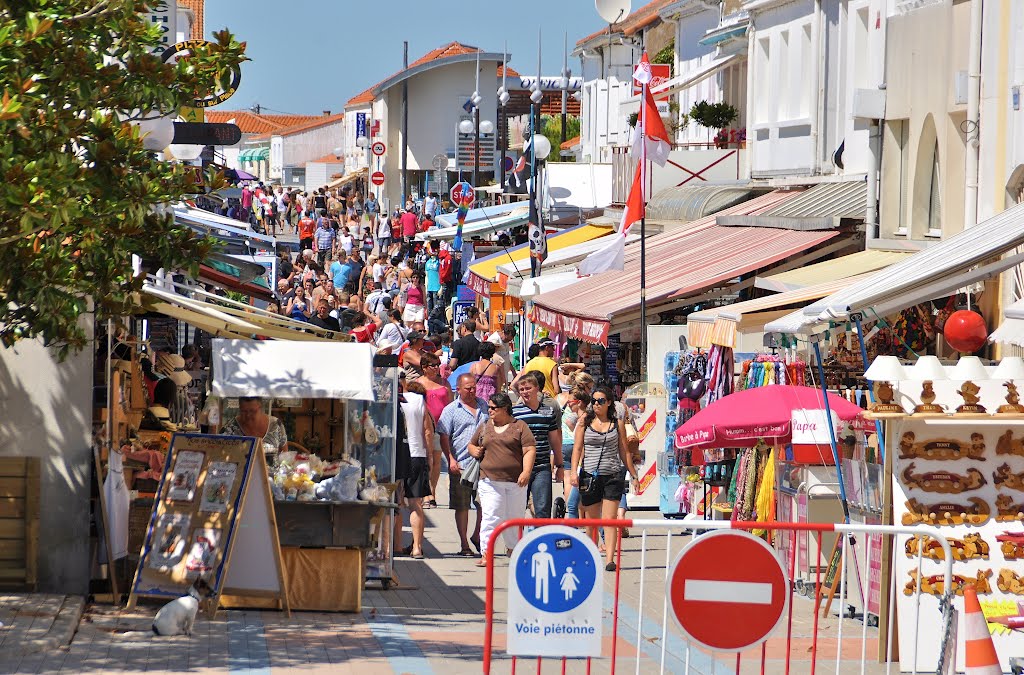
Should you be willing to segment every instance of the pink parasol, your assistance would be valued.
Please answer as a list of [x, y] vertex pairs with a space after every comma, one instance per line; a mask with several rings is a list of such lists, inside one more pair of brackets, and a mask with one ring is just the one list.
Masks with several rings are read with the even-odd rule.
[[[779, 445], [792, 442], [794, 428], [799, 432], [814, 432], [813, 428], [807, 428], [825, 421], [823, 392], [816, 388], [786, 385], [769, 385], [740, 391], [717, 400], [699, 412], [676, 430], [675, 443], [677, 448], [705, 449], [727, 447], [753, 447], [761, 439], [770, 444]], [[829, 405], [833, 414], [842, 421], [853, 421], [863, 412], [861, 408], [834, 394], [828, 393]]]

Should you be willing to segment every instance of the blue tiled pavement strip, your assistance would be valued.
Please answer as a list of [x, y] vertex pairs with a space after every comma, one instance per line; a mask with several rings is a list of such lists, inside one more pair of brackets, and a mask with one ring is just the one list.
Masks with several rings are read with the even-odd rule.
[[363, 616], [394, 672], [406, 675], [434, 675], [425, 656], [416, 642], [412, 640], [405, 626], [397, 619], [388, 620], [383, 618], [380, 614], [364, 609]]

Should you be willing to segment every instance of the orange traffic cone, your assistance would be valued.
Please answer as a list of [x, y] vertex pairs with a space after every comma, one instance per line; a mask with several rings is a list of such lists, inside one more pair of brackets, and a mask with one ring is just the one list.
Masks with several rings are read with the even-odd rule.
[[965, 675], [1002, 675], [1002, 669], [983, 613], [980, 605], [975, 587], [969, 585], [964, 587], [964, 611], [962, 632], [965, 649]]

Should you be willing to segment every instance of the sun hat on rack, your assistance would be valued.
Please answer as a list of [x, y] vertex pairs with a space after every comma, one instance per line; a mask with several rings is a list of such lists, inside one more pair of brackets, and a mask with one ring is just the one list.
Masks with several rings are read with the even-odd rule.
[[179, 386], [186, 386], [191, 383], [192, 379], [186, 369], [184, 358], [177, 354], [158, 353], [156, 361], [155, 371], [165, 375]]

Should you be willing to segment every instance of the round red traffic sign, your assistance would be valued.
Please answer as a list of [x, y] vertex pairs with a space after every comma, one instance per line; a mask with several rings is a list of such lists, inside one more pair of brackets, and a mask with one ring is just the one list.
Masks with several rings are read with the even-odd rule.
[[383, 155], [386, 151], [386, 146], [383, 142], [379, 141], [375, 141], [371, 146], [371, 150], [375, 156], [379, 156]]
[[688, 640], [711, 650], [738, 652], [756, 646], [768, 638], [782, 622], [787, 613], [789, 601], [789, 579], [773, 549], [762, 540], [745, 531], [717, 530], [702, 535], [685, 547], [673, 565], [669, 579], [669, 598], [674, 618]]
[[371, 174], [371, 181], [373, 185], [379, 186], [384, 184], [385, 180], [385, 174], [380, 171], [376, 171]]
[[475, 192], [472, 186], [467, 181], [459, 181], [451, 188], [450, 195], [452, 202], [457, 205], [468, 205], [473, 203], [475, 196]]

